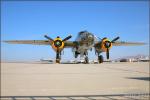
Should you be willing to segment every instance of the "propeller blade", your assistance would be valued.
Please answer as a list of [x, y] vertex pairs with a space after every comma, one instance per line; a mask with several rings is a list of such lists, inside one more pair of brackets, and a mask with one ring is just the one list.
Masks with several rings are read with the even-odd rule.
[[114, 38], [111, 42], [113, 43], [119, 39], [121, 37], [117, 36], [119, 37]]
[[69, 40], [72, 36], [70, 34], [69, 36], [63, 39], [62, 41], [65, 41]]
[[99, 37], [96, 37], [100, 40], [103, 40]]
[[43, 36], [49, 40], [54, 41], [53, 39], [46, 35]]
[[107, 47], [106, 56], [108, 60], [109, 58], [109, 49]]

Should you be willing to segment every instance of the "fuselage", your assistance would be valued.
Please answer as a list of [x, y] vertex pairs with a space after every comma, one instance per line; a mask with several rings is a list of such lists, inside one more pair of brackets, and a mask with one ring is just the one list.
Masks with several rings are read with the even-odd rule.
[[73, 48], [73, 51], [78, 54], [80, 54], [81, 57], [85, 55], [86, 55], [88, 50], [92, 49], [93, 46], [95, 42], [95, 36], [93, 34], [86, 31], [83, 31], [79, 32], [77, 37], [75, 41], [80, 44], [77, 46], [79, 47]]

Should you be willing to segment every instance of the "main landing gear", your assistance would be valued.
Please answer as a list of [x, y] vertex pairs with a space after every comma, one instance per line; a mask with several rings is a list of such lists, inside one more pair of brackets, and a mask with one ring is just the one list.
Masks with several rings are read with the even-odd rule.
[[103, 63], [103, 57], [104, 56], [100, 55], [98, 57], [98, 63]]
[[61, 57], [61, 53], [60, 52], [56, 52], [56, 63], [60, 63]]

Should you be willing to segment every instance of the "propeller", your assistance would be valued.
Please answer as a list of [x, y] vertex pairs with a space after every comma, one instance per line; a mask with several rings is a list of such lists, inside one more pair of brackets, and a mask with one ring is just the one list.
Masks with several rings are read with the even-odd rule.
[[61, 55], [61, 50], [63, 49], [64, 45], [64, 41], [70, 40], [69, 39], [73, 36], [70, 35], [65, 38], [64, 38], [62, 41], [58, 35], [56, 39], [52, 39], [52, 38], [46, 35], [44, 35], [44, 37], [53, 42], [52, 45], [53, 48], [56, 52], [56, 63], [60, 63]]
[[113, 43], [119, 39], [121, 37], [117, 37], [115, 38], [111, 41], [106, 40], [104, 45], [106, 49], [106, 56], [108, 60], [109, 58], [109, 49], [112, 43]]
[[108, 60], [109, 58], [109, 49], [107, 47], [106, 56]]
[[68, 40], [73, 36], [70, 35], [68, 36], [62, 40], [63, 42]]
[[46, 35], [44, 35], [44, 37], [51, 41], [55, 41], [53, 39]]
[[111, 45], [111, 41], [107, 41], [109, 40], [105, 41], [105, 45], [104, 43], [106, 50], [106, 56], [108, 60], [109, 58], [109, 49]]
[[121, 37], [117, 36], [119, 37], [114, 38], [111, 42], [113, 43], [119, 39]]

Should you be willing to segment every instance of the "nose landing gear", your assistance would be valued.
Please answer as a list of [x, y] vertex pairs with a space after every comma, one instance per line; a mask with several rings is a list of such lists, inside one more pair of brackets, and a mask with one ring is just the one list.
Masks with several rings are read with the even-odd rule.
[[88, 64], [89, 62], [88, 56], [86, 56], [85, 59], [85, 64]]
[[89, 52], [84, 52], [84, 57], [85, 55], [84, 62], [85, 64], [89, 64], [88, 53]]

